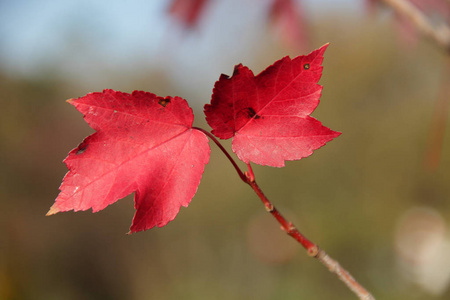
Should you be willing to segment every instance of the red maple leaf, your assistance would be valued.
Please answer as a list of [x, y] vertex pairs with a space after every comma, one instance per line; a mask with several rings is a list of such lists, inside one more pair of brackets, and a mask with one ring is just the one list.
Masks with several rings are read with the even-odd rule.
[[322, 88], [318, 83], [322, 73], [323, 54], [328, 44], [305, 56], [299, 56], [293, 59], [286, 57], [276, 62], [258, 75], [254, 76], [253, 72], [240, 64], [236, 66], [232, 77], [222, 74], [214, 88], [211, 103], [204, 106], [207, 122], [213, 128], [212, 133], [223, 140], [233, 137], [232, 149], [242, 161], [277, 167], [283, 167], [286, 160], [297, 160], [312, 154], [313, 150], [317, 149], [341, 134], [325, 127], [317, 120], [309, 116], [319, 104]]
[[91, 209], [96, 212], [134, 192], [136, 213], [133, 220], [130, 233], [149, 229], [155, 226], [162, 227], [175, 218], [181, 206], [188, 206], [197, 189], [205, 166], [209, 159], [210, 150], [207, 137], [200, 131], [192, 128], [193, 116], [192, 110], [184, 99], [177, 97], [159, 97], [151, 93], [136, 91], [130, 94], [105, 89], [102, 93], [91, 93], [81, 98], [68, 100], [84, 115], [85, 120], [96, 132], [88, 137], [76, 148], [72, 150], [64, 161], [69, 170], [60, 187], [60, 192], [54, 204], [49, 210], [48, 215], [71, 210], [77, 211]]

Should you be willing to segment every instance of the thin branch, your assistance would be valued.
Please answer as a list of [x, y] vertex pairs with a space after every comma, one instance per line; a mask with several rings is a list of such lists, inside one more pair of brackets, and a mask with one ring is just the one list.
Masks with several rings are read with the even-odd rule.
[[255, 180], [250, 180], [249, 178], [248, 183], [262, 201], [266, 209], [278, 222], [281, 226], [281, 229], [289, 235], [300, 243], [307, 251], [309, 256], [315, 257], [319, 251], [318, 246], [306, 238], [292, 223], [287, 220], [267, 198], [259, 187]]
[[375, 298], [362, 286], [352, 277], [350, 273], [343, 268], [340, 264], [329, 256], [326, 252], [319, 248], [318, 249], [318, 254], [314, 257], [316, 258], [329, 269], [329, 271], [336, 274], [340, 280], [344, 282], [350, 290], [351, 290], [362, 300], [375, 300]]
[[286, 220], [264, 194], [255, 181], [253, 173], [250, 164], [248, 164], [249, 170], [246, 174], [248, 179], [247, 183], [249, 184], [262, 201], [266, 209], [279, 223], [282, 229], [289, 235], [296, 240], [306, 249], [309, 256], [316, 258], [324, 265], [328, 268], [330, 272], [335, 273], [339, 279], [345, 283], [349, 289], [355, 293], [361, 300], [375, 300], [375, 298], [360, 284], [352, 277], [350, 273], [341, 266], [337, 261], [332, 258], [316, 244], [307, 239], [293, 224], [293, 223]]
[[385, 3], [391, 7], [399, 14], [405, 17], [414, 24], [417, 29], [423, 34], [429, 38], [435, 41], [438, 45], [442, 47], [448, 52], [450, 52], [450, 28], [447, 23], [442, 23], [438, 26], [434, 27], [425, 15], [415, 6], [406, 0], [381, 0]]
[[[447, 79], [444, 75], [444, 82], [441, 89], [440, 95], [435, 105], [434, 117], [429, 132], [428, 145], [425, 157], [425, 166], [429, 171], [433, 171], [437, 169], [441, 157], [442, 147], [445, 131], [445, 124], [448, 118], [448, 112], [450, 105], [450, 89], [448, 85]], [[403, 16], [413, 23], [418, 30], [423, 34], [434, 41], [441, 46], [450, 54], [450, 26], [443, 21], [438, 27], [434, 27], [425, 15], [415, 6], [411, 3], [405, 0], [381, 0], [386, 4], [392, 7], [398, 14]], [[448, 73], [450, 65], [448, 55], [445, 64], [444, 73]], [[446, 0], [447, 4], [450, 5], [450, 0]]]
[[244, 173], [242, 171], [227, 151], [211, 133], [199, 127], [192, 127], [192, 128], [200, 131], [207, 135], [220, 149], [226, 156], [235, 168], [241, 179], [251, 187], [262, 201], [267, 211], [271, 213], [281, 226], [282, 229], [289, 235], [296, 240], [306, 249], [309, 256], [316, 258], [332, 272], [336, 274], [338, 278], [346, 284], [348, 288], [352, 291], [362, 300], [375, 300], [375, 298], [346, 271], [338, 262], [333, 259], [315, 244], [309, 240], [289, 221], [282, 215], [268, 199], [256, 183], [254, 174], [252, 169], [250, 163], [247, 163], [248, 171]]

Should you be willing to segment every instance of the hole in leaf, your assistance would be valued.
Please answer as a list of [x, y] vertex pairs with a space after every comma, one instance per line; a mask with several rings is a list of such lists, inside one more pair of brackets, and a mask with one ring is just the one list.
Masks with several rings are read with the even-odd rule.
[[161, 106], [165, 107], [169, 102], [170, 104], [170, 99], [166, 98], [167, 99], [160, 98], [158, 102]]
[[308, 63], [306, 65], [305, 63], [303, 67], [305, 70], [309, 70], [310, 68], [310, 64]]
[[252, 118], [259, 119], [260, 117], [261, 116], [257, 115], [253, 108], [249, 107], [248, 109], [247, 107], [249, 117]]

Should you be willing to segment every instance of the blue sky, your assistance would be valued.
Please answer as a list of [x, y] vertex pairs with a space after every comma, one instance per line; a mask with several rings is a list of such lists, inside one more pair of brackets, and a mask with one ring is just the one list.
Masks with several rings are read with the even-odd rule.
[[141, 49], [145, 49], [149, 52], [153, 51], [161, 37], [161, 29], [165, 22], [156, 12], [162, 9], [163, 1], [105, 1], [71, 0], [60, 1], [44, 0], [18, 0], [16, 1], [2, 1], [0, 5], [0, 50], [2, 62], [7, 68], [21, 72], [29, 72], [43, 64], [66, 60], [69, 53], [71, 59], [81, 63], [85, 60], [81, 56], [86, 55], [91, 58], [84, 62], [89, 64], [89, 60], [115, 60], [119, 63], [128, 60]]
[[[210, 78], [212, 74], [231, 71], [232, 66], [239, 62], [252, 62], [252, 53], [249, 49], [258, 50], [265, 46], [262, 41], [267, 33], [266, 21], [264, 17], [267, 0], [214, 0], [210, 12], [203, 17], [199, 32], [187, 34], [168, 18], [166, 11], [169, 0], [95, 0], [17, 0], [13, 1], [0, 1], [0, 68], [12, 74], [23, 76], [38, 75], [47, 68], [69, 77], [97, 78], [99, 73], [154, 68], [165, 66], [173, 69], [171, 77], [188, 76], [194, 71], [199, 78]], [[334, 1], [330, 0], [303, 0], [308, 16], [312, 18], [341, 9], [347, 13], [357, 13], [362, 10], [363, 0]], [[198, 67], [206, 64], [207, 68]]]

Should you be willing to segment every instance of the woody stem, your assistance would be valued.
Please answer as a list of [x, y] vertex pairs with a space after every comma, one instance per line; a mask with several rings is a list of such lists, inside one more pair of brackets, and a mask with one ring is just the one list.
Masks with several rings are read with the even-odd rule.
[[256, 183], [254, 174], [249, 163], [247, 164], [250, 171], [244, 173], [247, 177], [247, 182], [259, 197], [263, 203], [266, 209], [279, 223], [283, 231], [296, 240], [306, 249], [309, 256], [316, 258], [329, 269], [329, 271], [336, 274], [340, 280], [344, 282], [350, 290], [351, 290], [357, 295], [359, 299], [366, 300], [375, 300], [375, 298], [361, 285], [353, 278], [349, 272], [340, 265], [337, 261], [333, 259], [316, 244], [307, 239], [293, 224], [293, 223], [284, 218], [281, 214], [268, 199]]
[[289, 221], [280, 213], [264, 194], [256, 182], [254, 174], [252, 169], [250, 163], [247, 163], [248, 169], [244, 174], [234, 160], [227, 151], [211, 133], [199, 127], [191, 127], [206, 134], [220, 149], [230, 161], [243, 181], [250, 186], [262, 201], [266, 209], [278, 222], [281, 226], [281, 229], [297, 241], [306, 249], [309, 256], [316, 258], [324, 265], [328, 268], [330, 272], [335, 273], [339, 279], [345, 283], [349, 289], [355, 293], [360, 300], [375, 300], [375, 298], [361, 285], [351, 276], [349, 272], [342, 267], [337, 261], [333, 259], [317, 245], [309, 240]]
[[267, 212], [271, 213], [281, 226], [281, 229], [289, 235], [300, 243], [307, 251], [310, 256], [316, 256], [318, 252], [318, 246], [308, 240], [305, 236], [300, 233], [296, 227], [283, 216], [269, 200], [264, 194], [254, 179], [254, 175], [250, 164], [248, 164], [249, 171], [244, 174], [247, 175], [247, 182], [250, 186], [256, 193], [263, 203]]

